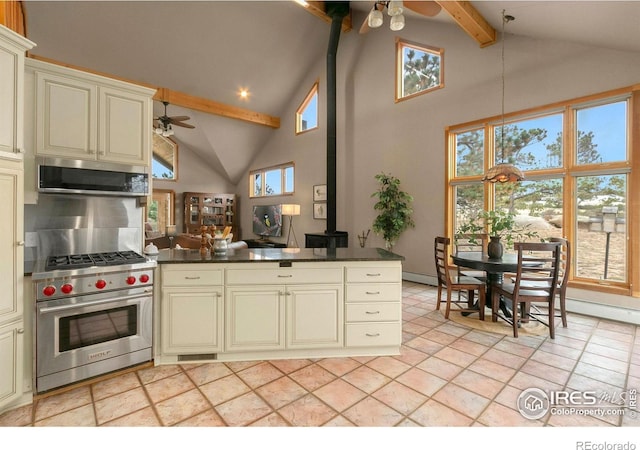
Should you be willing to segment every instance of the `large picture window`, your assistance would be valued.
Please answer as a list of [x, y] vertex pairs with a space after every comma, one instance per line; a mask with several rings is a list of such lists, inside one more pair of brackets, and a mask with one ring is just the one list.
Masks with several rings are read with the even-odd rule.
[[[447, 214], [447, 231], [451, 237], [468, 217], [475, 217], [480, 210], [506, 210], [514, 213], [519, 226], [526, 224], [538, 234], [535, 240], [566, 236], [572, 245], [574, 262], [569, 279], [576, 286], [595, 286], [600, 290], [630, 294], [634, 283], [640, 282], [640, 276], [633, 267], [638, 264], [631, 251], [640, 239], [640, 233], [635, 232], [628, 210], [628, 205], [640, 202], [640, 193], [629, 188], [634, 178], [631, 169], [631, 155], [640, 153], [640, 145], [633, 147], [629, 131], [640, 125], [633, 123], [629, 113], [634, 96], [633, 89], [629, 88], [551, 106], [508, 115], [504, 120], [495, 117], [448, 128], [448, 167]], [[491, 166], [501, 162], [513, 163], [525, 174], [525, 180], [517, 183], [484, 183], [481, 177]]]

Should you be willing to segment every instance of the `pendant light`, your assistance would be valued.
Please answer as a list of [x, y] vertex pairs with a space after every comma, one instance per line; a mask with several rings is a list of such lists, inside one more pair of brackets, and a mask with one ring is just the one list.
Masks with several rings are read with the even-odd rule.
[[524, 175], [514, 164], [504, 162], [504, 148], [505, 118], [504, 108], [505, 100], [505, 62], [504, 58], [505, 36], [505, 24], [516, 19], [514, 16], [506, 15], [504, 9], [502, 12], [502, 48], [501, 52], [502, 72], [502, 91], [501, 96], [502, 100], [501, 107], [501, 119], [500, 140], [501, 162], [489, 169], [482, 179], [482, 181], [486, 181], [494, 183], [498, 182], [502, 183], [507, 182], [515, 182], [524, 180]]

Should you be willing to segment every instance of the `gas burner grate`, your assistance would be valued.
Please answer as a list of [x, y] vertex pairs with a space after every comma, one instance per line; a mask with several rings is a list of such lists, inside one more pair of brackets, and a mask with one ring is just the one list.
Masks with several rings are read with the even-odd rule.
[[79, 268], [83, 268], [95, 266], [110, 266], [122, 264], [130, 264], [143, 262], [147, 261], [145, 257], [133, 251], [121, 251], [117, 252], [110, 252], [83, 254], [63, 255], [49, 256], [46, 261], [45, 270], [72, 269]]

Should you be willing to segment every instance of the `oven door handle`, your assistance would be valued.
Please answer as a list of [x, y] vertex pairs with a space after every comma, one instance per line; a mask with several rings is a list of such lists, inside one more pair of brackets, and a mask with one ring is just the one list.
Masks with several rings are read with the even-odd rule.
[[44, 314], [54, 312], [63, 311], [72, 309], [76, 309], [79, 307], [88, 307], [110, 303], [116, 302], [120, 302], [129, 300], [133, 300], [139, 298], [147, 297], [151, 295], [150, 293], [141, 294], [104, 299], [79, 303], [75, 303], [50, 307], [38, 308], [38, 314]]

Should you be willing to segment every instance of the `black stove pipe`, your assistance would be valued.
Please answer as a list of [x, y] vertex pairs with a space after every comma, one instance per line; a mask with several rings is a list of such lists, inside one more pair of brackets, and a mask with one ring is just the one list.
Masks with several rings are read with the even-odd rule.
[[327, 98], [326, 102], [327, 112], [327, 140], [326, 163], [327, 209], [326, 229], [324, 233], [305, 233], [305, 244], [306, 248], [321, 248], [334, 249], [338, 247], [348, 247], [348, 233], [343, 231], [336, 231], [336, 95], [336, 57], [343, 18], [349, 13], [349, 2], [327, 1], [325, 12], [332, 19], [329, 43], [327, 55]]
[[336, 130], [336, 66], [337, 52], [343, 18], [348, 14], [349, 8], [349, 2], [326, 2], [327, 8], [326, 14], [332, 18], [327, 57], [327, 152], [326, 158], [327, 196], [327, 226], [326, 233], [331, 234], [336, 232]]

